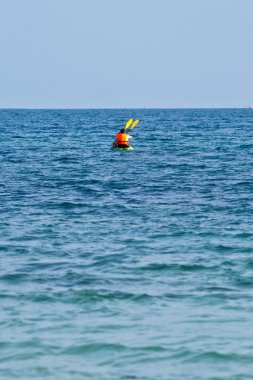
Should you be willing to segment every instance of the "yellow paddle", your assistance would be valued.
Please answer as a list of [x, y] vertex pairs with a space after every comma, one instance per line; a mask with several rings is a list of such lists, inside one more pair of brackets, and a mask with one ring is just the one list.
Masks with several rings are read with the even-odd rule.
[[139, 123], [139, 119], [135, 120], [130, 129], [131, 130]]
[[126, 124], [125, 129], [128, 129], [132, 123], [133, 121], [133, 119], [129, 119]]
[[[134, 127], [135, 129], [135, 126], [139, 123], [139, 119], [138, 119], [134, 121], [130, 129], [128, 130], [131, 131]], [[129, 136], [130, 136], [130, 135], [129, 134]]]

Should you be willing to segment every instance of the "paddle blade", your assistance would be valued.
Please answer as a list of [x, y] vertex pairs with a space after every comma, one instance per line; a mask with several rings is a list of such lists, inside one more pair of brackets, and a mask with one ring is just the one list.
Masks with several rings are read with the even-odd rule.
[[130, 129], [131, 130], [139, 123], [139, 119], [135, 120]]
[[129, 128], [130, 124], [131, 125], [133, 121], [133, 119], [129, 119], [126, 124], [126, 125], [125, 129]]

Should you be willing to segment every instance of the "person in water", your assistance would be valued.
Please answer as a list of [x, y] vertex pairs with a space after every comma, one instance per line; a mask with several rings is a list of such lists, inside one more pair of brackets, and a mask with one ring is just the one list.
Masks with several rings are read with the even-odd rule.
[[122, 128], [118, 134], [116, 136], [115, 145], [113, 146], [121, 148], [129, 147], [130, 146], [129, 139], [133, 138], [132, 137], [131, 135], [127, 134], [125, 128]]

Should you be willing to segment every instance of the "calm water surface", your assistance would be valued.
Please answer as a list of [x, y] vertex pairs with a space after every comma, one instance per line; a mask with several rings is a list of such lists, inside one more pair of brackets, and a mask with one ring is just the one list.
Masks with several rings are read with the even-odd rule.
[[[216, 380], [220, 379], [241, 380], [253, 378], [253, 122], [253, 110], [236, 110], [4, 110], [0, 111], [0, 326], [0, 379], [101, 380]], [[114, 152], [109, 150], [115, 134], [130, 117], [141, 119], [140, 123], [133, 131], [133, 152]]]

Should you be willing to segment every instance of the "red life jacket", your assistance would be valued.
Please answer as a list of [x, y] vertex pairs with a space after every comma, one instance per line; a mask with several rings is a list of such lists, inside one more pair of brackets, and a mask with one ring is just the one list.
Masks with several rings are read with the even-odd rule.
[[129, 146], [128, 137], [126, 133], [118, 133], [116, 136], [117, 144], [120, 145], [124, 145]]

